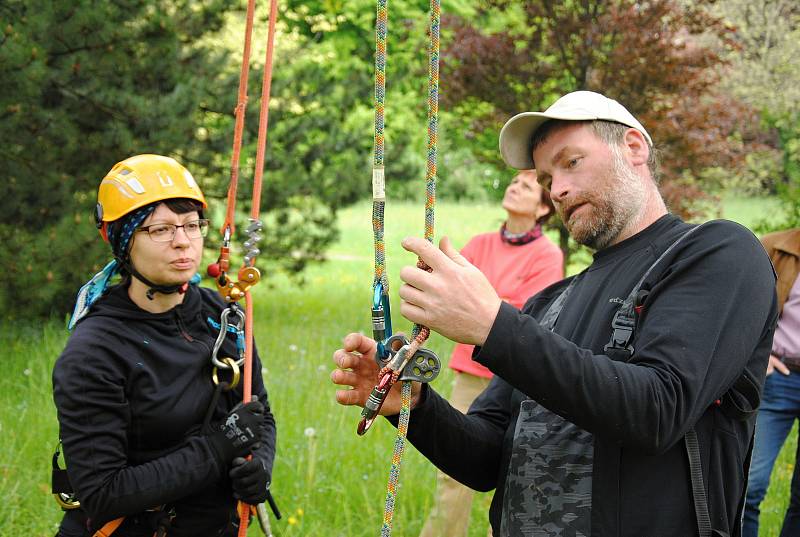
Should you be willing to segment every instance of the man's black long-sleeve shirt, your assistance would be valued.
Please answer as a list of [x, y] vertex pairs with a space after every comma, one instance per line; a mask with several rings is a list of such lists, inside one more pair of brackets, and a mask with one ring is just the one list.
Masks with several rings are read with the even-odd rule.
[[571, 280], [553, 285], [530, 299], [521, 312], [503, 303], [487, 339], [474, 358], [497, 374], [485, 392], [475, 401], [466, 416], [455, 411], [431, 389], [412, 413], [408, 439], [430, 460], [448, 474], [476, 490], [496, 490], [490, 513], [493, 528], [499, 532], [516, 425], [522, 403], [531, 400], [593, 436], [593, 456], [591, 481], [590, 534], [594, 537], [692, 536], [697, 533], [684, 436], [694, 426], [699, 438], [705, 483], [713, 527], [728, 532], [737, 526], [736, 517], [744, 493], [745, 463], [755, 419], [740, 420], [729, 418], [713, 405], [743, 374], [752, 381], [751, 398], [759, 399], [777, 313], [774, 272], [758, 240], [746, 229], [729, 221], [708, 222], [667, 255], [641, 286], [650, 292], [637, 321], [632, 359], [616, 362], [604, 354], [604, 346], [610, 341], [612, 316], [646, 270], [690, 226], [668, 214], [637, 235], [595, 254], [593, 263], [579, 278], [552, 332], [541, 327], [538, 320]]

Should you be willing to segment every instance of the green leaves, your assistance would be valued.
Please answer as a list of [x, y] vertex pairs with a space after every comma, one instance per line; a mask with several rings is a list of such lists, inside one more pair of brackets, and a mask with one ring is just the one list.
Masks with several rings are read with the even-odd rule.
[[197, 104], [214, 95], [215, 75], [225, 54], [200, 43], [204, 33], [220, 28], [225, 3], [214, 0], [194, 2], [146, 1], [94, 2], [87, 0], [51, 3], [41, 0], [10, 0], [2, 9], [6, 27], [0, 42], [0, 132], [0, 155], [4, 163], [0, 183], [8, 186], [0, 201], [0, 235], [5, 245], [6, 270], [0, 277], [0, 284], [5, 289], [3, 305], [26, 305], [22, 311], [29, 316], [68, 311], [76, 290], [108, 254], [90, 220], [99, 181], [115, 163], [135, 153], [152, 152], [178, 156], [200, 152], [196, 133], [202, 118]]

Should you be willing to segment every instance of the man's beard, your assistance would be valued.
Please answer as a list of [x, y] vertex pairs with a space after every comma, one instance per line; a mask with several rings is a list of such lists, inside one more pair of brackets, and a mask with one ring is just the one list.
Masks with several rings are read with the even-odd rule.
[[[559, 204], [559, 213], [573, 239], [578, 243], [599, 251], [614, 243], [623, 231], [639, 213], [643, 206], [646, 194], [642, 179], [626, 163], [617, 149], [612, 147], [613, 158], [611, 168], [598, 178], [597, 184], [599, 189], [582, 193], [575, 198], [568, 201], [568, 205]], [[565, 220], [564, 209], [575, 207], [584, 203], [588, 205], [579, 216]]]

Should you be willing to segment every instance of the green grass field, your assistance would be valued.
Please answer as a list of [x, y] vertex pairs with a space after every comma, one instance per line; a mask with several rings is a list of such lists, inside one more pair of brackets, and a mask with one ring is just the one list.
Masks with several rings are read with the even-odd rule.
[[[278, 426], [278, 451], [272, 488], [285, 517], [272, 526], [281, 536], [307, 536], [354, 537], [380, 534], [386, 483], [395, 429], [380, 420], [364, 438], [354, 434], [360, 411], [339, 406], [333, 401], [334, 388], [329, 379], [332, 363], [331, 356], [345, 334], [352, 331], [369, 331], [373, 258], [370, 204], [362, 203], [340, 212], [341, 240], [330, 249], [327, 263], [309, 269], [302, 288], [279, 276], [267, 274], [255, 293], [256, 336], [265, 366], [263, 371]], [[0, 536], [44, 537], [54, 535], [61, 512], [49, 493], [50, 460], [57, 438], [57, 427], [51, 395], [50, 370], [67, 337], [61, 321], [38, 324], [9, 323], [1, 325], [0, 340], [5, 368], [0, 384], [0, 519]], [[403, 463], [394, 526], [395, 536], [417, 536], [431, 504], [435, 483], [435, 469], [410, 446]], [[459, 247], [475, 233], [499, 228], [504, 212], [496, 206], [440, 203], [437, 209], [437, 236], [448, 234]], [[386, 215], [387, 263], [396, 304], [397, 274], [402, 266], [416, 260], [398, 246], [402, 236], [423, 234], [423, 206], [400, 203], [388, 206]], [[796, 436], [794, 432], [777, 463], [770, 495], [763, 506], [762, 535], [777, 535], [788, 497]], [[747, 199], [727, 202], [724, 216], [748, 225], [775, 208], [770, 200]], [[490, 496], [483, 493], [473, 506], [470, 537], [485, 536]], [[453, 344], [434, 334], [428, 346], [446, 359]], [[435, 383], [436, 390], [449, 394], [452, 377], [447, 368]], [[395, 314], [394, 331], [409, 331], [410, 324]], [[259, 529], [253, 528], [248, 535], [260, 535]]]

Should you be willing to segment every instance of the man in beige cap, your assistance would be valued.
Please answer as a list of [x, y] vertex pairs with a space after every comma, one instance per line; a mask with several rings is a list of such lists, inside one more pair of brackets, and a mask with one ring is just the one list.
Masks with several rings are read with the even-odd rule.
[[[465, 415], [453, 409], [429, 386], [415, 386], [409, 440], [442, 471], [476, 490], [496, 489], [489, 516], [496, 536], [676, 537], [740, 536], [747, 458], [777, 314], [774, 273], [762, 247], [750, 231], [732, 222], [714, 221], [696, 227], [667, 212], [657, 187], [653, 142], [644, 127], [620, 103], [594, 92], [580, 91], [563, 96], [545, 111], [521, 113], [508, 121], [499, 135], [503, 159], [515, 168], [536, 168], [540, 184], [549, 190], [558, 214], [575, 240], [596, 250], [592, 264], [580, 274], [548, 287], [527, 301], [521, 312], [501, 300], [480, 272], [467, 262], [444, 237], [437, 248], [420, 238], [407, 238], [402, 244], [433, 268], [429, 273], [415, 267], [402, 268], [401, 314], [455, 341], [478, 346], [472, 357], [496, 375]], [[349, 334], [335, 356], [334, 383], [352, 388], [336, 392], [339, 403], [363, 405], [376, 379], [375, 342], [361, 334]], [[381, 409], [394, 424], [400, 403], [395, 390]]]

